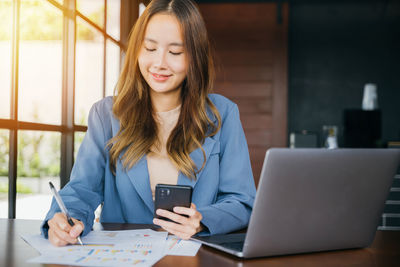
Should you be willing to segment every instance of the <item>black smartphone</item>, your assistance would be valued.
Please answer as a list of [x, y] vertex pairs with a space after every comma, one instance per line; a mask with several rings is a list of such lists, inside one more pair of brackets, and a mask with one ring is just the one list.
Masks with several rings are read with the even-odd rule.
[[162, 209], [167, 210], [173, 212], [173, 208], [177, 206], [184, 207], [190, 207], [191, 203], [192, 193], [192, 186], [179, 185], [157, 184], [155, 190], [155, 208], [154, 213], [156, 218], [160, 218], [161, 219], [170, 221], [169, 219], [157, 215], [156, 212], [157, 209]]

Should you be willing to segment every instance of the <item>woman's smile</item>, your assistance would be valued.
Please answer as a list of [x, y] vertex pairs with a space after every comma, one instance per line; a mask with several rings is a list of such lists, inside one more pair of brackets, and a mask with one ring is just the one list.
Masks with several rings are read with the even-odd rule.
[[154, 79], [155, 80], [159, 82], [163, 82], [167, 80], [169, 80], [167, 79], [173, 75], [166, 75], [154, 73], [150, 72], [150, 73]]

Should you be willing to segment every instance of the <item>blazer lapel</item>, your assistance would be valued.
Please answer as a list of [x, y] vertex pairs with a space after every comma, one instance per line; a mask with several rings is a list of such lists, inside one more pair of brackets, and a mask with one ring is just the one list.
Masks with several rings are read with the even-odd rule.
[[[149, 178], [149, 174], [147, 164], [147, 159], [144, 155], [131, 169], [127, 170], [127, 174], [131, 182], [142, 199], [148, 208], [153, 212], [154, 210], [154, 204], [151, 191]], [[197, 174], [197, 179], [191, 179], [180, 172], [178, 178], [178, 184], [183, 185], [189, 185], [194, 187], [198, 180], [201, 176], [203, 172], [204, 168]], [[202, 166], [204, 161], [203, 154], [200, 148], [198, 148], [189, 154], [191, 158], [198, 168]], [[203, 146], [206, 156], [207, 161], [209, 157], [214, 148], [216, 142], [213, 138], [207, 137], [204, 142]]]
[[136, 190], [149, 209], [153, 212], [154, 210], [154, 204], [151, 191], [149, 178], [149, 174], [147, 166], [147, 161], [146, 156], [143, 156], [132, 168], [127, 171], [127, 174], [131, 182], [134, 186]]
[[[136, 190], [145, 203], [148, 208], [153, 212], [154, 210], [154, 204], [151, 191], [149, 178], [149, 174], [147, 164], [147, 159], [144, 155], [132, 168], [127, 171], [127, 174], [131, 182], [134, 186]], [[183, 185], [189, 185], [194, 187], [201, 175], [204, 169], [202, 169], [197, 175], [197, 179], [191, 179], [179, 172], [178, 180], [178, 184]], [[190, 153], [190, 156], [198, 168], [202, 167], [204, 159], [203, 154], [200, 148], [199, 148]], [[215, 145], [216, 141], [210, 137], [207, 137], [204, 142], [203, 146], [206, 156], [207, 161]], [[209, 117], [214, 123], [218, 123], [216, 119], [212, 114], [208, 108], [207, 113]]]
[[[178, 184], [181, 185], [189, 185], [193, 187], [194, 187], [203, 172], [204, 168], [197, 174], [196, 179], [192, 179], [186, 176], [180, 172], [179, 175], [178, 180]], [[197, 168], [201, 168], [203, 164], [204, 159], [202, 149], [198, 148], [189, 154], [191, 155], [190, 156], [193, 161], [197, 167]], [[205, 152], [206, 156], [206, 161], [207, 161], [213, 149], [216, 142], [215, 140], [209, 137], [207, 137], [203, 145], [203, 148]]]
[[[194, 187], [203, 172], [204, 168], [197, 174], [196, 179], [192, 179], [188, 177], [180, 172], [179, 173], [178, 180], [178, 184], [181, 185], [188, 185]], [[199, 147], [197, 149], [190, 153], [190, 156], [197, 168], [201, 168], [203, 164], [204, 159], [202, 151]], [[213, 149], [216, 142], [213, 138], [209, 137], [207, 137], [204, 142], [203, 146], [202, 146], [205, 152], [206, 156], [206, 161], [207, 161]], [[209, 108], [208, 107], [206, 111], [208, 116], [215, 125], [217, 125], [217, 119], [213, 114]]]

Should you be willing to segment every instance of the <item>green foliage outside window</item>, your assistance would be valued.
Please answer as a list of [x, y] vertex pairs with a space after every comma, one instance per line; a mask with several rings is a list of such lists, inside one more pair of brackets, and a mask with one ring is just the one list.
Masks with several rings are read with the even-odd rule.
[[[18, 146], [18, 152], [17, 173], [19, 177], [50, 177], [58, 176], [60, 171], [60, 137], [52, 133], [45, 141], [43, 132], [32, 132], [29, 134], [22, 131], [19, 133]], [[45, 153], [41, 152], [45, 149]]]
[[[27, 194], [31, 194], [32, 193], [32, 189], [25, 185], [17, 181], [17, 193]], [[7, 193], [8, 191], [8, 184], [0, 184], [0, 193]]]
[[9, 141], [9, 135], [8, 131], [1, 131], [0, 129], [0, 176], [8, 176], [8, 161], [9, 145], [8, 147]]
[[[52, 40], [62, 40], [62, 33], [63, 25], [62, 12], [48, 2], [43, 0], [22, 1], [20, 13], [20, 41], [35, 40], [47, 41]], [[8, 1], [0, 0], [0, 22], [12, 22], [13, 10], [13, 1]], [[96, 35], [90, 27], [77, 27], [77, 39], [82, 40], [93, 41]], [[11, 40], [12, 34], [12, 24], [4, 23], [0, 23], [0, 41], [7, 40]], [[104, 7], [88, 15], [88, 18], [94, 21], [98, 21], [100, 17], [104, 16]]]
[[[20, 130], [18, 137], [18, 152], [17, 173], [18, 177], [51, 177], [58, 176], [60, 171], [60, 140], [59, 136], [51, 134], [47, 140], [44, 139], [44, 132], [38, 132], [31, 134]], [[8, 164], [9, 152], [8, 145], [2, 145], [0, 148], [0, 176], [8, 176]], [[9, 140], [9, 135], [8, 131], [0, 131], [0, 136], [1, 144], [8, 144]], [[47, 146], [45, 158], [40, 154], [40, 150], [44, 148], [43, 146]]]

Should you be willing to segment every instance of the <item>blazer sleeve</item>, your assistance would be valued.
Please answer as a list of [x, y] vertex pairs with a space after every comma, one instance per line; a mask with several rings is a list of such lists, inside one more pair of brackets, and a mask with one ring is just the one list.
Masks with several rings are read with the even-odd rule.
[[[103, 198], [104, 176], [106, 164], [106, 143], [104, 131], [101, 118], [99, 115], [99, 105], [95, 104], [90, 111], [88, 121], [88, 129], [79, 149], [76, 160], [71, 173], [70, 180], [66, 186], [59, 191], [60, 195], [64, 202], [67, 209], [72, 217], [83, 222], [85, 226], [83, 235], [88, 234], [92, 228], [94, 220], [94, 212], [98, 205], [103, 202]], [[47, 238], [48, 236], [48, 226], [47, 221], [53, 217], [55, 213], [61, 211], [53, 197], [50, 209], [41, 227], [42, 234]]]
[[240, 121], [238, 108], [236, 104], [230, 109], [222, 124], [220, 131], [220, 148], [221, 146], [220, 157], [219, 174], [220, 180], [216, 202], [209, 206], [198, 208], [203, 217], [202, 222], [208, 229], [199, 235], [218, 234], [222, 234], [245, 228], [248, 224], [252, 209], [256, 191], [251, 166], [247, 144], [243, 129]]

